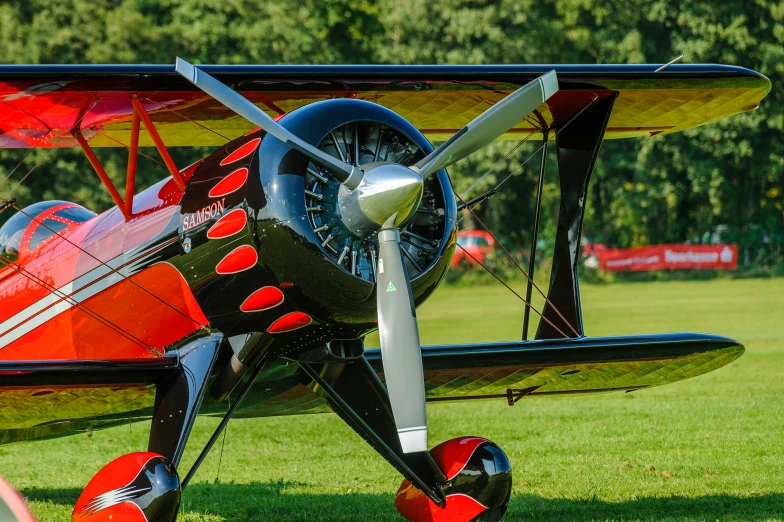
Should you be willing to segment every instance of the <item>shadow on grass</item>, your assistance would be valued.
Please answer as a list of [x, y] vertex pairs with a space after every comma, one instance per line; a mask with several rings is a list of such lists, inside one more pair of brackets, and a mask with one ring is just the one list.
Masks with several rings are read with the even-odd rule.
[[[179, 521], [233, 521], [240, 520], [252, 522], [331, 521], [366, 521], [401, 520], [394, 508], [394, 495], [358, 493], [334, 494], [314, 494], [294, 491], [299, 487], [308, 485], [282, 481], [277, 483], [219, 484], [198, 483], [190, 485], [183, 497]], [[597, 499], [554, 499], [531, 495], [514, 495], [504, 521], [569, 520], [682, 520], [763, 521], [784, 519], [784, 492], [755, 496], [712, 495], [700, 497], [649, 497], [613, 502]], [[29, 501], [50, 503], [70, 508], [74, 505], [81, 491], [75, 488], [29, 488], [22, 492]]]

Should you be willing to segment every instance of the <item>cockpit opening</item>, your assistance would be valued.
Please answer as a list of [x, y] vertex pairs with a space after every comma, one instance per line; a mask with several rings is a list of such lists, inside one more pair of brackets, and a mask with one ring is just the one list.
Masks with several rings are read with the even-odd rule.
[[44, 201], [29, 206], [16, 213], [0, 229], [0, 269], [4, 266], [24, 258], [51, 238], [76, 228], [80, 224], [94, 218], [96, 214], [78, 204], [62, 201]]

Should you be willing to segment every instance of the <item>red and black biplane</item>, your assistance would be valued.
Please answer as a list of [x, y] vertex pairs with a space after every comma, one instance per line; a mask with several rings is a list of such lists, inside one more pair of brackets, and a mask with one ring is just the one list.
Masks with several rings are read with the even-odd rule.
[[[394, 501], [401, 514], [414, 521], [500, 520], [511, 494], [511, 465], [499, 447], [484, 438], [466, 437], [444, 442], [429, 451], [425, 402], [502, 399], [512, 405], [522, 398], [610, 391], [634, 391], [693, 377], [723, 366], [743, 354], [742, 344], [728, 338], [690, 333], [591, 338], [584, 335], [577, 272], [581, 231], [589, 180], [603, 139], [650, 136], [676, 132], [757, 108], [771, 86], [766, 76], [743, 68], [716, 65], [392, 66], [193, 66], [179, 59], [176, 66], [0, 66], [0, 148], [81, 148], [96, 171], [84, 183], [102, 183], [117, 205], [99, 215], [75, 203], [46, 200], [21, 209], [12, 198], [2, 202], [3, 212], [17, 211], [0, 229], [0, 443], [53, 437], [151, 419], [148, 448], [111, 461], [88, 484], [74, 508], [74, 521], [121, 520], [174, 521], [182, 492], [230, 418], [335, 412], [406, 478]], [[444, 279], [456, 247], [458, 212], [492, 193], [466, 201], [455, 195], [445, 168], [498, 138], [524, 140], [533, 136], [556, 148], [561, 198], [549, 288], [534, 339], [528, 340], [528, 304], [522, 340], [484, 344], [420, 347], [415, 311]], [[177, 469], [197, 413], [223, 419], [193, 467], [181, 479]], [[135, 188], [138, 148], [155, 146], [171, 176], [138, 193]], [[103, 146], [129, 149], [126, 187], [115, 187], [93, 150]], [[212, 146], [216, 151], [188, 168], [174, 164], [169, 147]], [[382, 348], [364, 349], [363, 338], [378, 328]]]

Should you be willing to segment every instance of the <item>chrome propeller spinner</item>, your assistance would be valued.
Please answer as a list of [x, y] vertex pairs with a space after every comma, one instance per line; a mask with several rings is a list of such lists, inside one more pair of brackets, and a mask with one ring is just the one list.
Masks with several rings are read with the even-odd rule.
[[358, 166], [347, 164], [294, 135], [237, 92], [196, 67], [178, 58], [176, 64], [176, 71], [211, 96], [278, 139], [307, 156], [310, 160], [335, 176], [342, 184], [338, 198], [340, 218], [353, 233], [363, 236], [378, 232], [379, 252], [376, 280], [378, 322], [385, 379], [402, 451], [406, 453], [428, 451], [424, 376], [416, 315], [409, 279], [402, 257], [399, 228], [416, 213], [422, 198], [424, 181], [431, 175], [482, 148], [512, 128], [558, 91], [558, 83], [555, 71], [550, 71], [515, 91], [473, 120], [451, 138], [411, 167], [381, 161]]
[[409, 168], [395, 163], [371, 163], [362, 166], [365, 174], [359, 185], [352, 190], [341, 186], [338, 202], [340, 216], [347, 228], [360, 237], [364, 237], [377, 232], [384, 227], [399, 228], [409, 220], [419, 209], [424, 187], [424, 181], [420, 176]]

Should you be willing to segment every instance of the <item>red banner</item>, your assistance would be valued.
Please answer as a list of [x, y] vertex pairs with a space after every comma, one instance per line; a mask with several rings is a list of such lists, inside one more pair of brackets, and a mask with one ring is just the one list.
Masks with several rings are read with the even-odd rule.
[[641, 271], [683, 269], [720, 269], [733, 270], [737, 268], [737, 245], [658, 245], [657, 246], [623, 249], [607, 249], [599, 252], [599, 261], [601, 270], [608, 271]]

